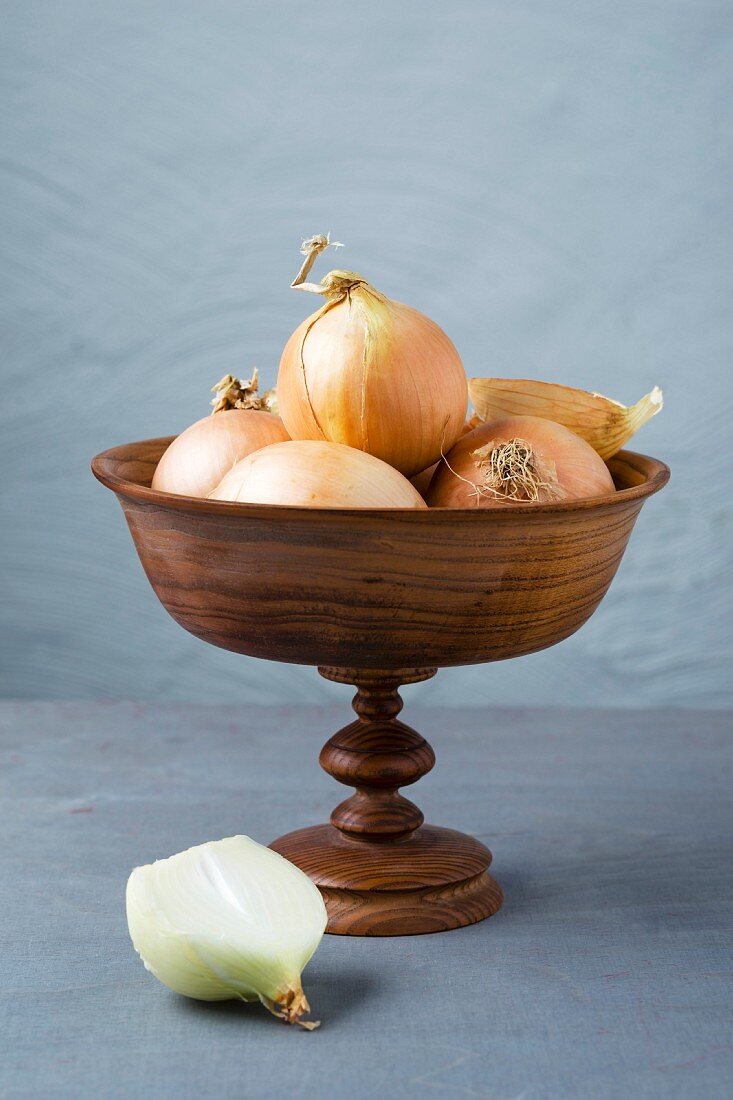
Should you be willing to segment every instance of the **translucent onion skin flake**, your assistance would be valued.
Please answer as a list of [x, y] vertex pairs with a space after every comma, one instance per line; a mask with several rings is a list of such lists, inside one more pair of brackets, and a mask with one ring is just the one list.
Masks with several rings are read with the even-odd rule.
[[568, 428], [587, 442], [605, 461], [616, 454], [649, 419], [663, 408], [663, 393], [657, 385], [633, 405], [628, 407], [615, 400], [599, 394], [552, 383], [526, 379], [472, 378], [469, 382], [469, 395], [481, 421], [499, 420], [506, 417], [533, 416], [547, 419]]

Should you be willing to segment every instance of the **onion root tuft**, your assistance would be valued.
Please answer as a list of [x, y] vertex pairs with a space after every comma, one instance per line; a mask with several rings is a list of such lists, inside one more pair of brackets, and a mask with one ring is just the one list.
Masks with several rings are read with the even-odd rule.
[[562, 500], [562, 494], [554, 466], [547, 464], [541, 471], [531, 445], [523, 439], [516, 438], [499, 444], [491, 443], [471, 453], [481, 476], [481, 483], [476, 485], [477, 494], [489, 493], [497, 497], [517, 501]]

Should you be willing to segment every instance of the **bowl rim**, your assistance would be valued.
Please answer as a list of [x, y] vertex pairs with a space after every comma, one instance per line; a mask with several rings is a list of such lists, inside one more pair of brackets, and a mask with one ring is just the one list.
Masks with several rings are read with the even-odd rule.
[[663, 488], [670, 478], [670, 469], [663, 461], [634, 451], [621, 450], [611, 457], [623, 459], [645, 475], [644, 483], [596, 497], [554, 502], [528, 502], [505, 508], [456, 508], [443, 506], [426, 508], [347, 508], [232, 502], [193, 497], [156, 490], [113, 473], [106, 466], [111, 461], [132, 460], [131, 450], [170, 444], [176, 436], [166, 436], [134, 441], [109, 448], [97, 454], [91, 461], [91, 469], [97, 480], [118, 495], [139, 503], [153, 505], [175, 511], [201, 513], [210, 515], [271, 518], [276, 515], [302, 518], [345, 517], [378, 517], [387, 521], [390, 517], [409, 518], [417, 522], [427, 522], [426, 516], [437, 519], [490, 517], [497, 522], [507, 521], [514, 516], [561, 514], [619, 505], [645, 499]]

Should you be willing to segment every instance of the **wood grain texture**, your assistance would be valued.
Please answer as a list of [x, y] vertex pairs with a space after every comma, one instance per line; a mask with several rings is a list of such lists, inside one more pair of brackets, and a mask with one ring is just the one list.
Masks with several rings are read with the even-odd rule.
[[589, 618], [610, 586], [643, 501], [665, 484], [669, 473], [663, 462], [623, 451], [611, 466], [621, 492], [594, 500], [496, 510], [320, 510], [198, 500], [156, 492], [148, 488], [156, 461], [170, 440], [161, 438], [114, 448], [93, 460], [94, 475], [119, 495], [144, 570], [166, 610], [187, 630], [211, 644], [252, 656], [297, 663], [365, 669], [440, 667], [504, 659], [541, 650], [569, 636]]
[[328, 934], [359, 936], [400, 936], [442, 932], [473, 924], [496, 914], [503, 902], [502, 889], [486, 871], [492, 859], [491, 852], [476, 839], [454, 830], [425, 825], [403, 842], [391, 844], [349, 840], [328, 824], [294, 831], [273, 842], [270, 846], [305, 871], [320, 888], [328, 911]]
[[670, 473], [662, 462], [626, 451], [612, 462], [618, 492], [595, 500], [518, 506], [508, 509], [357, 510], [291, 508], [194, 499], [156, 492], [148, 486], [167, 439], [130, 444], [101, 454], [92, 463], [95, 476], [118, 494], [144, 569], [161, 602], [180, 624], [203, 640], [234, 651], [277, 660], [320, 665], [325, 678], [357, 685], [354, 707], [358, 719], [333, 736], [321, 752], [321, 764], [335, 779], [355, 787], [357, 792], [334, 809], [330, 824], [297, 831], [279, 839], [272, 847], [303, 868], [323, 890], [329, 913], [329, 932], [356, 935], [396, 935], [443, 931], [489, 917], [501, 905], [501, 890], [487, 873], [492, 853], [472, 837], [424, 824], [421, 810], [398, 792], [433, 768], [433, 750], [419, 734], [396, 719], [401, 707], [399, 685], [428, 679], [438, 666], [496, 660], [532, 652], [564, 639], [588, 619], [610, 585], [643, 501], [665, 484]]
[[503, 898], [499, 885], [486, 873], [492, 858], [490, 850], [474, 838], [452, 830], [423, 825], [424, 817], [418, 807], [400, 794], [398, 788], [415, 782], [432, 769], [436, 758], [426, 739], [396, 718], [401, 709], [400, 684], [423, 681], [434, 674], [435, 669], [416, 669], [381, 672], [320, 668], [326, 678], [358, 686], [352, 705], [359, 718], [335, 734], [324, 746], [319, 763], [335, 780], [355, 787], [357, 792], [333, 810], [330, 824], [298, 830], [276, 840], [271, 846], [306, 872], [321, 889], [328, 909], [328, 931], [335, 934], [381, 936], [423, 934], [461, 927], [489, 917], [500, 908]]
[[433, 750], [422, 736], [396, 718], [403, 706], [398, 689], [401, 685], [423, 681], [435, 674], [435, 669], [398, 670], [389, 672], [320, 668], [320, 672], [325, 678], [358, 686], [351, 705], [358, 716], [357, 720], [336, 733], [322, 749], [319, 760], [322, 767], [336, 780], [356, 788], [356, 793], [336, 807], [331, 816], [332, 825], [351, 837], [373, 840], [389, 840], [403, 837], [420, 826], [424, 819], [419, 808], [399, 794], [397, 789], [415, 782], [431, 770], [435, 762]]

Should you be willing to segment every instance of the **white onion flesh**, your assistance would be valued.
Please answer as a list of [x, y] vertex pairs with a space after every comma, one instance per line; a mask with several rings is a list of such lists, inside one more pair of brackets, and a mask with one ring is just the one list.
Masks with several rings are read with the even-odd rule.
[[127, 918], [131, 938], [147, 969], [167, 987], [188, 997], [209, 1001], [233, 999], [260, 1001], [277, 1014], [292, 993], [302, 994], [301, 974], [321, 940], [328, 916], [319, 890], [303, 872], [280, 855], [243, 835], [204, 844], [133, 870], [127, 885]]

